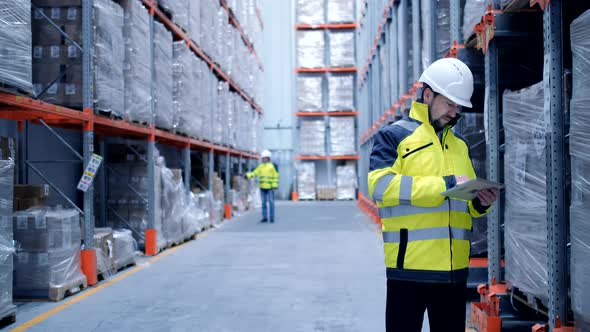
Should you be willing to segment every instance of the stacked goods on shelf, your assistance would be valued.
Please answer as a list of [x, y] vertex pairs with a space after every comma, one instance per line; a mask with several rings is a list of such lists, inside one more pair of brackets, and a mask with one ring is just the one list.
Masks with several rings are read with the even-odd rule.
[[[481, 178], [486, 178], [486, 149], [484, 123], [484, 113], [469, 113], [465, 112], [461, 121], [461, 125], [462, 133], [469, 145], [470, 149], [470, 156], [477, 176]], [[478, 255], [487, 252], [487, 216], [473, 220], [473, 230], [471, 240], [471, 255]]]
[[16, 309], [12, 302], [13, 286], [13, 255], [15, 251], [13, 240], [14, 238], [13, 233], [12, 212], [14, 173], [14, 162], [11, 160], [0, 160], [0, 318], [3, 318], [15, 312]]
[[17, 255], [14, 272], [14, 296], [21, 298], [48, 298], [52, 300], [60, 300], [66, 291], [80, 288], [86, 286], [86, 278], [81, 270], [80, 246], [81, 238], [80, 217], [78, 211], [73, 209], [53, 209], [42, 208], [16, 212], [13, 219], [14, 235], [15, 241], [19, 243], [21, 248]]
[[248, 197], [249, 193], [248, 188], [248, 180], [241, 176], [232, 176], [232, 183], [231, 200], [233, 209], [237, 211], [242, 212], [248, 209]]
[[356, 189], [357, 185], [356, 176], [356, 167], [354, 163], [349, 162], [345, 165], [339, 166], [336, 167], [336, 199], [341, 200], [354, 200], [356, 197]]
[[189, 16], [190, 10], [189, 6], [191, 5], [189, 0], [160, 0], [159, 3], [167, 12], [171, 14], [173, 22], [186, 31], [189, 32]]
[[195, 126], [188, 125], [187, 131], [194, 137], [202, 139], [210, 139], [212, 132], [212, 119], [211, 115], [212, 101], [212, 81], [214, 77], [213, 73], [209, 69], [206, 63], [197, 58], [192, 58], [193, 78], [196, 85], [200, 87], [197, 91], [196, 102], [197, 107], [192, 108], [194, 112], [199, 113], [193, 117], [201, 117], [201, 123], [195, 123]]
[[476, 24], [480, 23], [480, 21], [486, 10], [486, 0], [466, 0], [464, 8], [463, 27], [462, 29], [464, 41], [467, 42], [471, 36], [475, 34], [474, 28]]
[[354, 16], [355, 11], [354, 0], [327, 0], [327, 17], [328, 23], [352, 23], [355, 21]]
[[297, 76], [297, 111], [302, 112], [319, 112], [323, 111], [323, 107], [322, 103], [323, 97], [322, 88], [323, 76]]
[[155, 109], [155, 123], [157, 127], [165, 129], [175, 129], [173, 107], [173, 71], [172, 67], [173, 61], [173, 46], [172, 35], [163, 24], [156, 22], [154, 24], [154, 75]]
[[324, 14], [324, 8], [323, 1], [297, 0], [297, 23], [302, 24], [321, 24], [325, 23]]
[[224, 218], [223, 209], [224, 208], [223, 203], [225, 200], [224, 182], [219, 176], [217, 172], [214, 172], [213, 183], [213, 199], [211, 205], [211, 216], [212, 224], [215, 225], [221, 222]]
[[188, 203], [186, 207], [184, 215], [182, 218], [182, 233], [185, 239], [193, 236], [204, 228], [208, 226], [209, 222], [209, 218], [208, 209], [205, 207], [200, 205], [200, 201], [199, 194], [195, 194], [191, 191], [188, 195]]
[[299, 143], [300, 145], [299, 150], [301, 155], [309, 155], [324, 156], [326, 155], [325, 144], [326, 139], [325, 136], [325, 123], [324, 119], [302, 119], [300, 125], [300, 136]]
[[536, 297], [544, 302], [548, 301], [548, 268], [547, 235], [546, 170], [544, 100], [543, 82], [518, 91], [505, 91], [503, 95], [503, 124], [505, 131], [505, 182], [506, 188], [505, 227], [504, 232], [505, 236], [506, 280], [525, 294], [531, 302]]
[[193, 136], [191, 132], [193, 128], [200, 128], [200, 123], [201, 119], [197, 111], [198, 99], [194, 97], [199, 95], [191, 90], [195, 81], [193, 81], [194, 76], [192, 72], [196, 72], [200, 68], [195, 68], [191, 71], [192, 59], [197, 59], [184, 41], [178, 41], [173, 43], [173, 55], [174, 59], [173, 66], [173, 109], [174, 121], [177, 125], [176, 130], [181, 133]]
[[[430, 18], [432, 11], [435, 11], [436, 21], [436, 25], [435, 29], [430, 29], [431, 20], [425, 19], [422, 20], [421, 28], [423, 36], [422, 41], [422, 68], [426, 68], [433, 62], [445, 56], [451, 46], [450, 23], [450, 0], [440, 0], [434, 1], [426, 0], [422, 0], [421, 5], [421, 14], [423, 18]], [[436, 56], [436, 60], [431, 58], [432, 50]], [[435, 31], [435, 35], [432, 35], [432, 31]], [[435, 49], [431, 50], [434, 45]], [[435, 8], [431, 8], [434, 4]]]
[[350, 117], [332, 117], [329, 119], [330, 133], [330, 154], [338, 156], [351, 155], [356, 154], [355, 141], [355, 117]]
[[162, 228], [164, 237], [169, 245], [177, 244], [181, 243], [184, 237], [182, 231], [182, 221], [185, 211], [186, 204], [185, 199], [186, 195], [184, 189], [182, 174], [181, 169], [171, 169], [164, 166], [161, 169], [162, 191], [161, 201], [162, 217]]
[[0, 87], [13, 87], [30, 94], [33, 89], [32, 80], [31, 53], [32, 55], [31, 45], [32, 35], [31, 31], [30, 0], [10, 0], [0, 3]]
[[256, 178], [253, 178], [248, 181], [249, 186], [248, 195], [248, 207], [249, 209], [253, 209], [261, 207], [261, 201], [259, 184]]
[[571, 258], [571, 293], [573, 310], [578, 331], [590, 331], [590, 280], [588, 276], [590, 272], [590, 221], [587, 216], [590, 212], [590, 154], [587, 149], [590, 144], [590, 115], [587, 111], [590, 107], [590, 80], [588, 74], [590, 70], [590, 43], [588, 37], [590, 30], [590, 11], [586, 11], [573, 22], [570, 29], [573, 58], [573, 87], [570, 111], [570, 141], [572, 192], [572, 200], [570, 210]]
[[347, 67], [354, 66], [355, 62], [354, 39], [354, 31], [330, 31], [328, 34], [329, 47], [330, 53], [330, 67]]
[[[41, 0], [32, 2], [40, 8], [33, 9], [33, 19], [32, 23], [33, 35], [33, 85], [36, 95], [40, 100], [72, 108], [79, 109], [83, 107], [82, 83], [82, 53], [77, 45], [83, 46], [81, 42], [82, 21], [81, 16], [81, 3], [77, 1], [71, 2], [49, 2]], [[94, 4], [94, 46], [95, 50], [93, 78], [95, 111], [111, 113], [117, 116], [123, 115], [124, 97], [123, 63], [124, 55], [120, 46], [123, 42], [123, 27], [124, 23], [123, 12], [120, 6], [109, 0], [96, 0]], [[64, 36], [53, 24], [58, 25], [69, 37]]]
[[14, 201], [13, 205], [15, 211], [19, 211], [24, 210], [31, 208], [45, 205], [47, 199], [49, 195], [49, 185], [14, 185]]
[[305, 68], [320, 68], [325, 67], [324, 56], [325, 52], [324, 31], [318, 30], [297, 30], [297, 61], [298, 67]]
[[113, 274], [113, 245], [114, 241], [113, 234], [113, 230], [110, 228], [94, 228], [94, 241], [96, 253], [96, 257], [97, 273], [105, 279], [109, 277]]
[[116, 229], [113, 233], [113, 247], [112, 251], [113, 263], [113, 267], [116, 271], [124, 267], [135, 264], [135, 259], [137, 255], [138, 247], [137, 242], [134, 237], [131, 231], [127, 229]]
[[353, 75], [328, 75], [328, 112], [343, 111], [349, 111], [354, 110], [354, 79]]
[[216, 143], [223, 144], [225, 140], [224, 136], [225, 132], [224, 129], [226, 125], [224, 121], [226, 116], [227, 108], [227, 99], [229, 95], [229, 83], [222, 81], [217, 81], [217, 88], [214, 101], [215, 105], [214, 104], [215, 110], [212, 115], [213, 123], [213, 131], [212, 140]]
[[[144, 246], [144, 237], [148, 224], [148, 212], [147, 208], [148, 188], [149, 183], [147, 175], [147, 167], [145, 163], [146, 152], [136, 145], [134, 149], [139, 152], [139, 156], [129, 150], [125, 144], [108, 144], [107, 169], [108, 177], [108, 202], [109, 208], [107, 220], [110, 227], [130, 229], [140, 246]], [[155, 219], [155, 226], [157, 237], [157, 246], [162, 249], [166, 243], [165, 239], [162, 235], [162, 214], [160, 200], [156, 198], [154, 207]], [[161, 169], [163, 165], [161, 158], [157, 158], [154, 173], [155, 198], [161, 197]]]
[[297, 190], [299, 199], [304, 200], [316, 200], [316, 189], [315, 166], [315, 162], [300, 162], [297, 168]]
[[124, 9], [125, 15], [123, 32], [125, 49], [124, 68], [124, 110], [125, 108], [124, 118], [131, 121], [150, 124], [152, 123], [151, 97], [151, 87], [149, 83], [151, 79], [150, 46], [149, 33], [149, 15], [147, 10], [142, 4], [140, 0], [119, 0]]

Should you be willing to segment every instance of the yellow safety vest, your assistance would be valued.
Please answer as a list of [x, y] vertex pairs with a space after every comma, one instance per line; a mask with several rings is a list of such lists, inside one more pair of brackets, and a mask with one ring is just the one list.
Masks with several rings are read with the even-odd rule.
[[447, 126], [439, 138], [429, 120], [428, 106], [414, 101], [408, 117], [380, 130], [375, 136], [368, 177], [369, 194], [378, 206], [382, 226], [387, 277], [391, 279], [431, 282], [461, 282], [467, 279], [470, 250], [470, 238], [472, 226], [472, 217], [478, 217], [488, 212], [489, 208], [483, 207], [478, 200], [468, 202], [446, 198], [440, 193], [456, 185], [454, 175], [464, 175], [475, 179], [475, 174], [469, 154], [469, 149], [466, 141]]
[[279, 174], [275, 167], [273, 163], [269, 162], [265, 162], [258, 165], [253, 171], [246, 174], [248, 179], [249, 179], [255, 176], [258, 176], [260, 180], [260, 189], [273, 189], [278, 188], [279, 178]]

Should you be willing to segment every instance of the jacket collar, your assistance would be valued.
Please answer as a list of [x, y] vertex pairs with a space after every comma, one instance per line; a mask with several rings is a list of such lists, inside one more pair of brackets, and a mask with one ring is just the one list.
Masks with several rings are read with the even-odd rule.
[[[410, 118], [420, 121], [421, 123], [430, 125], [430, 116], [429, 112], [428, 105], [420, 102], [413, 101], [411, 107], [409, 115]], [[462, 114], [459, 114], [445, 126], [445, 129], [451, 129], [461, 120], [463, 116]]]

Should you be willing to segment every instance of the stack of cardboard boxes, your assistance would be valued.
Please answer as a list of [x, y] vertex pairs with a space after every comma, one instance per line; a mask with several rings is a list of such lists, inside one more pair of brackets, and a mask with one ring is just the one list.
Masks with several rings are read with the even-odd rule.
[[[34, 93], [43, 101], [76, 109], [83, 108], [82, 80], [83, 76], [82, 63], [82, 15], [81, 0], [34, 0], [33, 4], [37, 7], [32, 9], [33, 76]], [[93, 81], [95, 97], [95, 107], [97, 111], [111, 112], [119, 115], [123, 115], [123, 69], [124, 51], [123, 28], [123, 9], [111, 0], [95, 0], [94, 5], [94, 72]], [[58, 30], [54, 25], [58, 26], [65, 34]]]

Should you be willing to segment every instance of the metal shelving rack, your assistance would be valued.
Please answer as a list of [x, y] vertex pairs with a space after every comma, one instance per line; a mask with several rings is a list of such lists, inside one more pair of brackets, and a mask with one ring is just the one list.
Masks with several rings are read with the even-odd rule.
[[[486, 119], [487, 176], [490, 180], [501, 182], [501, 123], [500, 119], [499, 62], [498, 37], [524, 36], [509, 16], [516, 11], [530, 12], [529, 7], [539, 6], [543, 11], [544, 66], [543, 75], [545, 95], [544, 106], [545, 112], [547, 168], [547, 235], [549, 280], [548, 326], [536, 326], [534, 331], [574, 331], [569, 327], [562, 327], [560, 322], [567, 322], [569, 310], [568, 289], [569, 277], [567, 249], [568, 230], [565, 187], [567, 182], [565, 171], [567, 154], [565, 132], [563, 81], [563, 37], [562, 1], [535, 0], [531, 1], [515, 0], [506, 5], [502, 12], [499, 0], [488, 0], [489, 9], [482, 14], [481, 22], [474, 29], [478, 38], [463, 42], [461, 31], [462, 12], [459, 0], [450, 0], [451, 36], [451, 46], [446, 56], [460, 57], [470, 48], [477, 47], [483, 51], [486, 102], [484, 115]], [[366, 55], [366, 61], [359, 78], [359, 99], [361, 142], [359, 205], [372, 219], [379, 223], [378, 209], [368, 196], [366, 177], [373, 135], [389, 121], [394, 120], [407, 101], [403, 99], [389, 104], [399, 96], [396, 87], [381, 84], [378, 69], [382, 61], [395, 63], [398, 59], [392, 50], [405, 48], [404, 39], [395, 33], [396, 18], [407, 9], [405, 0], [394, 1], [362, 2], [358, 48], [358, 56]], [[478, 287], [484, 305], [471, 314], [472, 322], [482, 331], [500, 331], [502, 325], [501, 317], [511, 306], [509, 302], [500, 310], [504, 300], [501, 295], [507, 293], [506, 286], [502, 284], [502, 235], [503, 214], [497, 203], [488, 218], [488, 262], [477, 262], [478, 267], [487, 268], [489, 284]], [[419, 65], [421, 43], [417, 25], [413, 24], [413, 62]], [[399, 82], [407, 79], [406, 61], [400, 61], [401, 68], [388, 80]], [[412, 1], [412, 22], [419, 20], [419, 1]], [[419, 66], [414, 66], [412, 76], [416, 80], [420, 72]], [[406, 23], [398, 21], [398, 34]], [[434, 25], [430, 23], [432, 35], [436, 34]], [[425, 4], [435, 8], [435, 0]], [[412, 97], [414, 91], [409, 91], [405, 97]], [[436, 54], [431, 54], [432, 59], [437, 59]], [[436, 17], [431, 17], [429, 21], [434, 22]], [[388, 97], [382, 98], [384, 92]]]
[[[108, 136], [134, 139], [147, 142], [147, 159], [149, 190], [147, 199], [149, 207], [153, 207], [155, 202], [154, 181], [154, 152], [156, 143], [177, 147], [183, 154], [183, 169], [185, 176], [185, 187], [190, 190], [191, 158], [191, 151], [206, 151], [209, 157], [209, 188], [212, 188], [213, 181], [214, 155], [223, 155], [229, 158], [238, 158], [240, 171], [245, 158], [250, 167], [251, 160], [259, 158], [256, 153], [239, 150], [157, 129], [153, 125], [148, 126], [102, 117], [93, 112], [94, 100], [92, 79], [93, 65], [93, 27], [92, 23], [93, 11], [93, 0], [82, 0], [83, 80], [83, 111], [78, 111], [32, 99], [24, 96], [0, 92], [0, 119], [17, 121], [18, 129], [19, 183], [26, 183], [27, 169], [31, 168], [53, 188], [74, 208], [81, 212], [84, 230], [84, 249], [82, 253], [82, 270], [87, 277], [89, 286], [97, 283], [96, 256], [94, 245], [94, 184], [83, 194], [83, 207], [79, 207], [45, 176], [34, 167], [33, 163], [27, 160], [26, 149], [29, 144], [26, 129], [28, 123], [41, 123], [78, 158], [83, 162], [84, 170], [93, 155], [95, 134], [101, 137], [99, 144], [101, 152], [105, 150], [103, 137]], [[150, 14], [150, 40], [154, 38], [153, 26], [156, 17], [170, 30], [177, 39], [185, 40], [194, 53], [208, 63], [211, 71], [224, 80], [251, 105], [256, 112], [262, 115], [262, 108], [248, 95], [174, 23], [159, 10], [155, 0], [141, 0]], [[83, 133], [82, 154], [72, 147], [51, 128], [61, 128], [79, 130]], [[146, 255], [156, 255], [159, 249], [155, 247], [154, 212], [152, 208], [148, 208], [149, 214], [146, 235]], [[255, 50], [237, 21], [223, 0], [219, 3], [230, 12], [231, 22], [241, 35], [254, 57], [257, 57]], [[227, 162], [226, 177], [226, 200], [229, 195], [229, 162]], [[106, 198], [104, 191], [100, 193], [101, 202], [105, 204]], [[152, 72], [154, 76], [153, 47], [152, 41]], [[150, 91], [154, 95], [153, 84]], [[152, 115], [154, 106], [152, 97]], [[259, 14], [260, 25], [263, 24]], [[104, 204], [100, 209], [106, 210]]]
[[[295, 160], [316, 161], [325, 161], [327, 164], [327, 175], [329, 184], [333, 184], [332, 163], [333, 160], [360, 160], [359, 155], [334, 156], [330, 155], [323, 156], [305, 155], [295, 155]], [[314, 30], [337, 31], [355, 31], [360, 26], [356, 23], [339, 23], [337, 24], [332, 23], [328, 24], [295, 24], [295, 30]], [[313, 68], [305, 68], [299, 67], [295, 68], [296, 75], [303, 74], [324, 74], [334, 73], [351, 74], [356, 75], [359, 69], [354, 65], [349, 67], [335, 67]], [[359, 112], [355, 110], [353, 111], [319, 112], [295, 112], [295, 116], [299, 118], [312, 117], [319, 117], [323, 118], [328, 128], [326, 132], [327, 137], [329, 137], [328, 119], [331, 117], [350, 116], [358, 117]], [[358, 121], [355, 120], [355, 129], [358, 125]], [[325, 87], [323, 87], [323, 93], [325, 96]], [[327, 58], [327, 53], [323, 55]], [[330, 145], [329, 141], [325, 144]], [[358, 164], [357, 166], [357, 175], [358, 173]]]

